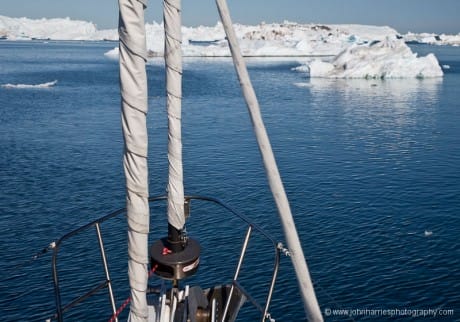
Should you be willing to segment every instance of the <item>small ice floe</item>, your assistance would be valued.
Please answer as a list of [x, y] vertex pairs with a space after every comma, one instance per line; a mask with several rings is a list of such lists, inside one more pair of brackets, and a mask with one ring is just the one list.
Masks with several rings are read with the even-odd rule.
[[118, 60], [119, 58], [119, 47], [116, 47], [104, 53], [105, 56], [110, 59], [114, 60]]
[[297, 87], [309, 87], [311, 86], [310, 83], [304, 82], [298, 82], [293, 84]]
[[57, 84], [58, 81], [57, 80], [53, 80], [55, 81], [39, 84], [2, 84], [1, 87], [4, 88], [17, 88], [21, 89], [38, 88], [48, 88], [52, 87]]
[[450, 65], [445, 64], [441, 66], [443, 67], [442, 68], [446, 70], [449, 69], [450, 69]]
[[432, 231], [426, 230], [424, 232], [424, 236], [427, 237], [431, 236], [433, 233]]

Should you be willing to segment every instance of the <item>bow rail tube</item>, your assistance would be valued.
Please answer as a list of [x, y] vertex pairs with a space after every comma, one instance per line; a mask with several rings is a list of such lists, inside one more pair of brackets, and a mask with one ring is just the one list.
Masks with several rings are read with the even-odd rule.
[[[155, 313], [159, 316], [163, 310], [163, 317], [172, 313], [170, 304], [177, 300], [176, 316], [184, 313], [195, 316], [197, 321], [230, 322], [235, 320], [241, 307], [245, 303], [250, 303], [260, 316], [260, 321], [270, 321], [272, 315], [269, 311], [280, 264], [280, 256], [283, 252], [283, 245], [244, 215], [217, 198], [196, 195], [184, 196], [187, 206], [193, 200], [204, 205], [215, 204], [223, 211], [223, 215], [230, 214], [241, 221], [247, 227], [242, 240], [242, 247], [238, 256], [229, 257], [235, 259], [235, 271], [230, 283], [225, 285], [216, 285], [211, 288], [202, 290], [197, 286], [190, 287], [190, 298], [179, 296], [190, 286], [186, 285], [182, 291], [175, 287], [169, 290], [164, 287], [147, 287], [147, 300], [152, 296], [156, 296], [161, 299]], [[112, 253], [116, 244], [108, 243], [104, 247], [103, 232], [104, 230], [106, 237], [114, 235], [109, 233], [108, 228], [117, 229], [111, 222], [116, 219], [126, 215], [127, 209], [123, 208], [106, 215], [68, 233], [52, 243], [53, 245], [52, 267], [56, 306], [56, 313], [47, 320], [63, 321], [66, 314], [77, 306], [106, 290], [108, 295], [111, 316], [110, 321], [117, 321], [120, 314], [128, 304], [132, 305], [133, 298], [131, 296], [122, 303], [119, 309], [114, 306], [117, 298], [112, 287], [113, 281], [109, 272], [109, 266], [110, 259], [106, 252]], [[58, 267], [58, 255], [62, 253], [69, 255], [67, 246], [72, 246], [86, 241], [80, 237], [92, 231], [96, 234], [97, 240], [93, 248], [99, 248], [101, 256], [100, 261], [104, 273], [101, 281], [95, 280], [93, 285], [81, 295], [73, 296], [73, 300], [65, 304], [61, 299], [61, 278]], [[268, 290], [265, 283], [256, 283], [250, 286], [260, 285], [259, 291], [265, 294], [263, 303], [260, 302], [260, 293], [258, 299], [245, 289], [239, 280], [240, 272], [244, 270], [243, 265], [247, 249], [251, 247], [250, 240], [255, 235], [260, 236], [273, 251], [273, 263]], [[197, 297], [205, 300], [204, 308], [194, 311], [184, 310], [184, 307], [190, 307]], [[161, 203], [166, 206], [168, 195], [148, 197], [149, 204], [157, 204]], [[149, 315], [152, 311], [152, 305], [148, 304], [149, 321], [161, 321]], [[152, 266], [151, 273], [155, 274], [158, 266]], [[270, 257], [257, 260], [269, 263]], [[69, 298], [68, 289], [64, 297]], [[198, 212], [195, 216], [199, 220]]]

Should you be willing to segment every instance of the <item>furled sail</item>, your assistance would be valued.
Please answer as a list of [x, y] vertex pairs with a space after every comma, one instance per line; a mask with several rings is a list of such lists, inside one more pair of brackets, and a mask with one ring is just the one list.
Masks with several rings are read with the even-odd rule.
[[181, 123], [182, 78], [182, 61], [181, 44], [182, 40], [181, 29], [181, 0], [164, 0], [165, 55], [166, 85], [168, 124], [168, 157], [169, 169], [168, 192], [168, 223], [173, 226], [176, 230], [181, 231], [185, 225], [184, 208], [184, 192], [183, 177], [182, 154]]
[[148, 140], [146, 121], [146, 116], [148, 104], [147, 83], [145, 64], [147, 57], [144, 20], [144, 11], [147, 0], [119, 0], [119, 12], [120, 86], [122, 101], [122, 124], [124, 140], [124, 156], [123, 160], [127, 191], [126, 200], [128, 223], [128, 271], [131, 290], [131, 306], [130, 321], [147, 321], [148, 313], [146, 296], [148, 273], [148, 243], [149, 221], [148, 184], [147, 152]]

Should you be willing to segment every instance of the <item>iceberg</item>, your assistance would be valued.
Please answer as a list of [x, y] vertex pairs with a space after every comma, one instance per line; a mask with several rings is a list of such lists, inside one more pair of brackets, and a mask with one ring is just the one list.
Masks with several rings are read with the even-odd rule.
[[436, 57], [432, 54], [422, 57], [417, 57], [417, 54], [412, 52], [402, 39], [387, 37], [385, 40], [362, 44], [358, 44], [354, 43], [340, 53], [329, 62], [317, 59], [307, 63], [297, 68], [298, 71], [304, 71], [308, 73], [311, 78], [359, 78], [376, 79], [399, 78], [420, 78], [443, 77], [443, 72]]
[[[397, 31], [389, 27], [357, 25], [334, 25], [300, 24], [290, 22], [266, 24], [262, 23], [256, 26], [235, 24], [235, 29], [243, 55], [247, 57], [290, 57], [331, 56], [336, 55], [355, 42], [360, 44], [383, 39], [389, 35], [396, 37]], [[231, 57], [221, 22], [214, 26], [182, 27], [183, 42], [182, 49], [184, 57]], [[162, 57], [164, 48], [162, 44], [164, 35], [163, 25], [158, 23], [146, 24], [147, 46], [150, 57]], [[116, 48], [105, 54], [111, 58], [116, 58]]]
[[[383, 39], [389, 35], [398, 35], [397, 31], [389, 27], [384, 26], [344, 25], [301, 24], [287, 21], [280, 23], [249, 25], [234, 24], [235, 29], [243, 55], [247, 57], [290, 57], [313, 56], [327, 56], [336, 55], [352, 43], [363, 43]], [[183, 52], [185, 56], [198, 56], [202, 57], [217, 56], [230, 56], [230, 54], [222, 25], [218, 23], [212, 27], [183, 28]], [[148, 41], [148, 48], [162, 55], [162, 48], [155, 48], [155, 41]], [[157, 30], [156, 33], [162, 33], [162, 30]], [[156, 27], [163, 28], [158, 23]]]
[[452, 35], [440, 34], [440, 35], [432, 33], [415, 33], [409, 32], [403, 36], [404, 42], [411, 43], [427, 44], [436, 45], [443, 45], [460, 46], [460, 33], [456, 35]]
[[68, 18], [38, 19], [18, 18], [12, 18], [4, 16], [0, 16], [0, 37], [10, 40], [28, 40], [35, 39], [58, 40], [118, 40], [118, 35], [116, 30], [97, 30], [97, 26], [90, 22], [75, 20]]
[[114, 60], [118, 60], [119, 56], [119, 47], [116, 47], [104, 53], [105, 56], [110, 59]]

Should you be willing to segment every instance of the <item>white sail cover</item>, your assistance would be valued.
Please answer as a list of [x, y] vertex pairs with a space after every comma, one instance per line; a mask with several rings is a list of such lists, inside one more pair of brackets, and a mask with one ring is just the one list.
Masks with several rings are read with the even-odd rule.
[[168, 192], [168, 223], [175, 227], [176, 229], [181, 230], [185, 224], [184, 209], [184, 192], [183, 177], [182, 154], [181, 123], [182, 78], [181, 27], [181, 0], [164, 0], [164, 7], [165, 48], [166, 87], [168, 122], [168, 155], [169, 169]]
[[144, 11], [147, 0], [119, 0], [120, 76], [120, 86], [122, 101], [122, 126], [125, 145], [123, 162], [126, 180], [127, 198], [126, 196], [128, 224], [128, 271], [131, 290], [131, 298], [130, 321], [148, 321], [148, 312], [146, 296], [148, 274], [148, 243], [149, 221], [148, 184], [147, 152], [148, 140], [146, 123], [147, 103], [148, 98], [147, 89], [147, 81], [145, 65], [146, 59], [146, 45], [144, 21]]

